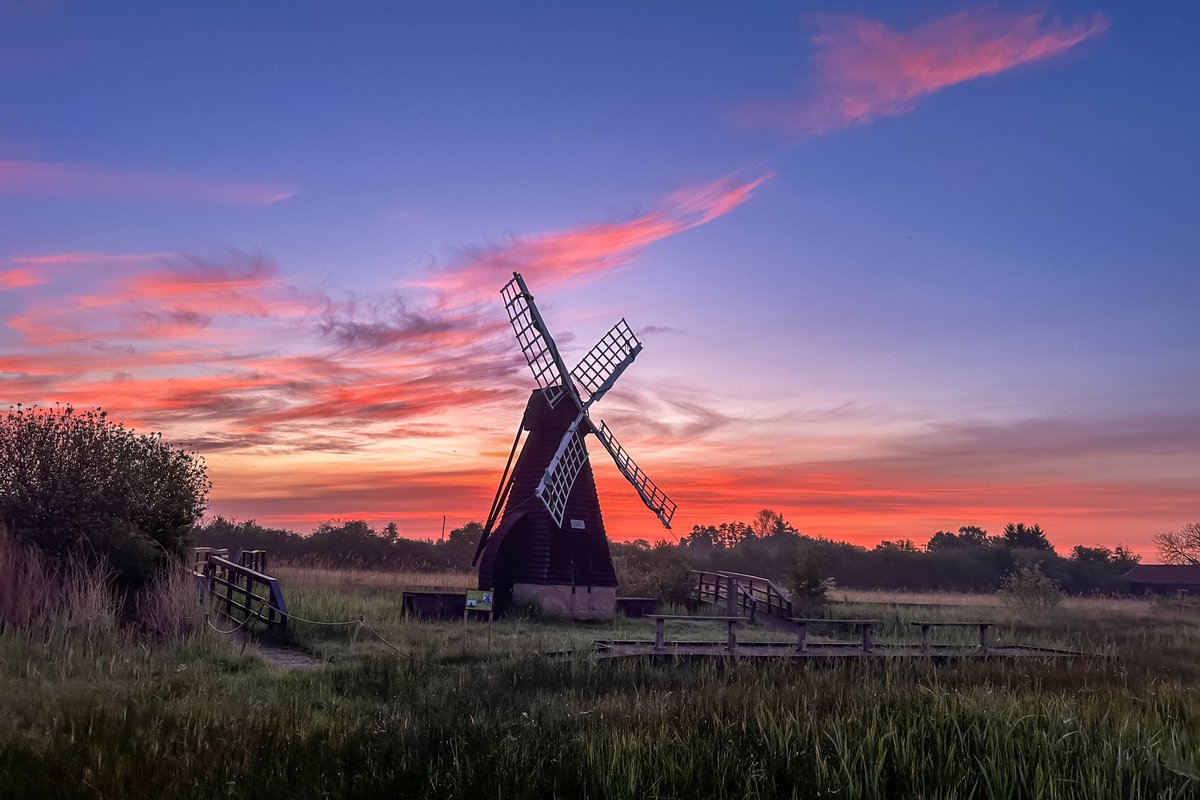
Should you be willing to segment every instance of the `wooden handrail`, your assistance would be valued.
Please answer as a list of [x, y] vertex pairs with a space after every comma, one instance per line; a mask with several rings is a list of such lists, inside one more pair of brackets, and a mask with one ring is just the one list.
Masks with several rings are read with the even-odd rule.
[[695, 577], [695, 595], [697, 600], [719, 603], [723, 599], [730, 608], [727, 585], [736, 585], [737, 604], [748, 610], [752, 617], [760, 607], [769, 615], [786, 619], [792, 615], [792, 604], [790, 595], [773, 581], [763, 577], [728, 571], [690, 570]]
[[719, 604], [723, 602], [729, 614], [733, 613], [736, 607], [743, 609], [752, 622], [755, 618], [759, 602], [753, 591], [740, 580], [731, 575], [700, 570], [689, 570], [695, 577], [695, 588], [693, 594], [697, 600]]
[[[224, 557], [209, 554], [204, 565], [203, 575], [207, 581], [209, 595], [214, 597], [216, 609], [235, 622], [245, 623], [254, 618], [266, 623], [270, 627], [286, 630], [288, 618], [288, 609], [278, 580], [261, 572], [236, 563]], [[266, 590], [262, 593], [255, 591], [260, 587]], [[235, 609], [241, 614], [240, 618], [234, 613]]]

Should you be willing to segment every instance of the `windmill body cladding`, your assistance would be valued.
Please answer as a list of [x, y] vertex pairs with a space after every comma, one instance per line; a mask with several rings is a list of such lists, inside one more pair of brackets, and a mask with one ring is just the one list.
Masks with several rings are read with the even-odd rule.
[[507, 465], [476, 555], [480, 588], [494, 590], [498, 608], [513, 604], [532, 604], [549, 613], [580, 618], [607, 618], [614, 614], [616, 581], [584, 437], [594, 434], [647, 505], [668, 529], [675, 506], [633, 461], [604, 424], [594, 426], [588, 413], [643, 348], [624, 319], [614, 326], [572, 371], [568, 371], [521, 276], [516, 273], [501, 293], [517, 339], [538, 386], [529, 399], [513, 447], [514, 454], [523, 432], [529, 433], [511, 474]]

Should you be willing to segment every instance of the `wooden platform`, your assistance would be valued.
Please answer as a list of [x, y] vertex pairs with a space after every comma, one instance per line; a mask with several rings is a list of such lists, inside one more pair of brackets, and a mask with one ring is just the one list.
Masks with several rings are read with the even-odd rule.
[[[733, 657], [740, 659], [781, 659], [799, 661], [828, 661], [874, 659], [930, 659], [935, 661], [992, 659], [1065, 658], [1087, 657], [1089, 653], [1029, 645], [994, 645], [983, 651], [976, 647], [945, 645], [930, 645], [927, 650], [920, 644], [895, 644], [875, 643], [869, 651], [864, 652], [861, 642], [809, 642], [804, 651], [798, 650], [796, 642], [739, 642]], [[683, 659], [730, 658], [727, 642], [668, 642], [660, 649], [651, 641], [615, 640], [598, 640], [593, 642], [592, 657], [599, 660], [626, 658]]]

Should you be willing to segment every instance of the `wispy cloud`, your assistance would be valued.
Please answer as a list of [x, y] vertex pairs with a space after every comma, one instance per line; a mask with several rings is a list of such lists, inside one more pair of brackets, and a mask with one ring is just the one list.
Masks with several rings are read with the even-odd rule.
[[158, 200], [187, 201], [241, 205], [270, 205], [287, 199], [297, 194], [293, 187], [265, 183], [164, 175], [152, 172], [119, 170], [92, 164], [22, 160], [0, 160], [0, 194], [27, 196], [71, 196], [103, 198], [119, 197], [145, 201]]
[[679, 190], [670, 194], [647, 213], [617, 222], [589, 224], [569, 230], [529, 236], [518, 236], [506, 241], [466, 250], [464, 256], [448, 268], [419, 281], [416, 285], [459, 295], [476, 295], [480, 286], [490, 287], [505, 280], [513, 271], [520, 271], [530, 283], [543, 287], [564, 281], [613, 270], [627, 265], [653, 243], [715, 220], [747, 201], [772, 175], [766, 174], [753, 179], [728, 178]]
[[920, 99], [940, 89], [1009, 70], [1020, 65], [1052, 57], [1105, 32], [1109, 26], [1108, 18], [1098, 12], [1083, 20], [1068, 23], [1038, 11], [1020, 13], [976, 8], [965, 10], [906, 31], [894, 30], [881, 22], [858, 16], [817, 16], [812, 97], [802, 102], [749, 104], [740, 110], [737, 117], [745, 124], [779, 129], [800, 136], [817, 135], [912, 111]]

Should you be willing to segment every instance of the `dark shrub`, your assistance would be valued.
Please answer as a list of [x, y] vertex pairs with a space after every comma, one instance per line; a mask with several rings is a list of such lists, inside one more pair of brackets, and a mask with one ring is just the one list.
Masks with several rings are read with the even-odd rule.
[[32, 544], [55, 559], [79, 555], [91, 563], [107, 562], [125, 587], [141, 586], [162, 566], [185, 553], [189, 531], [203, 513], [210, 486], [202, 459], [163, 442], [160, 434], [141, 435], [110, 420], [101, 408], [78, 412], [69, 406], [50, 409], [16, 407], [0, 418], [0, 520], [16, 540]]

